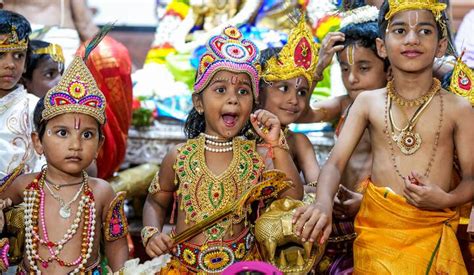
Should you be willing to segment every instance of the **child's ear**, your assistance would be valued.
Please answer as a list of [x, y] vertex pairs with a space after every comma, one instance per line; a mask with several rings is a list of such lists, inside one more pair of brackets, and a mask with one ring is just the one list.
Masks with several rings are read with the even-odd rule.
[[382, 58], [387, 58], [387, 52], [384, 41], [380, 38], [376, 38], [376, 43], [377, 51], [378, 55]]
[[436, 57], [440, 58], [444, 56], [446, 52], [448, 44], [448, 40], [447, 38], [443, 38], [438, 41], [438, 47], [436, 53]]
[[31, 137], [33, 144], [35, 150], [38, 155], [42, 155], [44, 152], [44, 151], [40, 138], [39, 133], [35, 131], [34, 130], [31, 134]]
[[202, 99], [202, 96], [199, 94], [194, 94], [193, 93], [192, 98], [193, 105], [196, 111], [200, 114], [201, 114], [205, 111], [204, 110]]

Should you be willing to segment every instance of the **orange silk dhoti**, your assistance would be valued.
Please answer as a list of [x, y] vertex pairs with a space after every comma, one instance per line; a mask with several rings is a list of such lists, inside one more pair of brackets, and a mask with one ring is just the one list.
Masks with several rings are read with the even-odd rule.
[[456, 236], [456, 231], [459, 220], [459, 215], [458, 211], [447, 209], [436, 211], [423, 210], [408, 204], [404, 198], [392, 192], [387, 187], [377, 187], [367, 180], [367, 188], [358, 214], [355, 221], [355, 229], [357, 237], [354, 243], [354, 274], [467, 274]]

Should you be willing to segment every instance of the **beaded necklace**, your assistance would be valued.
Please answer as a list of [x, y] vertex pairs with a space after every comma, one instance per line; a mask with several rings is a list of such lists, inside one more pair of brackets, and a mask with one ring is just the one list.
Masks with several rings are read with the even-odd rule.
[[427, 101], [437, 93], [441, 86], [439, 80], [435, 78], [433, 78], [433, 82], [429, 92], [415, 99], [407, 99], [400, 95], [393, 87], [393, 81], [389, 81], [388, 85], [387, 83], [387, 88], [388, 96], [400, 106], [406, 106], [410, 107], [422, 105], [423, 104]]
[[[389, 131], [389, 110], [391, 103], [391, 99], [387, 93], [385, 101], [385, 112], [384, 121], [385, 127], [384, 131], [388, 140], [389, 145], [391, 154], [391, 160], [397, 174], [403, 181], [405, 177], [401, 173], [396, 161], [394, 148], [393, 143], [394, 142], [391, 135], [391, 131]], [[443, 96], [440, 92], [440, 113], [438, 126], [435, 134], [435, 138], [432, 149], [432, 152], [424, 174], [425, 178], [429, 176], [431, 168], [435, 158], [441, 130], [443, 118], [444, 108]]]
[[[240, 195], [252, 185], [258, 182], [260, 175], [264, 168], [264, 164], [260, 156], [255, 149], [255, 141], [244, 140], [243, 138], [237, 137], [233, 139], [233, 157], [229, 166], [223, 173], [217, 176], [212, 173], [206, 164], [205, 153], [205, 136], [201, 135], [195, 139], [190, 139], [185, 145], [180, 148], [174, 168], [176, 175], [175, 184], [179, 184], [178, 194], [181, 195], [181, 199], [180, 208], [186, 213], [185, 223], [193, 222], [198, 223], [229, 204], [240, 197]], [[242, 216], [235, 215], [231, 218], [224, 219], [205, 231], [204, 234], [208, 240], [217, 240], [222, 239], [228, 228], [232, 228], [232, 224], [240, 223], [246, 215], [246, 211]]]
[[[39, 273], [39, 268], [36, 264], [37, 260], [45, 270], [51, 262], [57, 261], [60, 266], [72, 267], [77, 266], [70, 274], [74, 274], [85, 271], [87, 262], [91, 255], [94, 240], [96, 211], [93, 193], [88, 185], [87, 175], [85, 172], [84, 185], [81, 197], [75, 219], [61, 240], [57, 241], [50, 240], [46, 226], [45, 219], [45, 194], [44, 189], [46, 173], [46, 167], [27, 187], [24, 192], [24, 198], [26, 206], [24, 219], [25, 223], [26, 253], [30, 267], [34, 272]], [[84, 219], [82, 234], [81, 252], [77, 259], [71, 262], [67, 262], [61, 259], [59, 255], [67, 242], [71, 240], [76, 233], [82, 219]], [[48, 249], [50, 256], [46, 258], [41, 257], [38, 252], [38, 247], [41, 245]], [[40, 226], [43, 233], [41, 237], [39, 231]]]

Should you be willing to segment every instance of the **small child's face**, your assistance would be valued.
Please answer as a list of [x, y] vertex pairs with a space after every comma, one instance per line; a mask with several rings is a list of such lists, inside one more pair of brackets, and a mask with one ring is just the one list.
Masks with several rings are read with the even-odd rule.
[[69, 174], [77, 174], [86, 169], [97, 155], [101, 142], [99, 138], [99, 127], [98, 122], [92, 117], [84, 114], [70, 113], [66, 113], [55, 117], [48, 121], [46, 127], [44, 135], [41, 142], [36, 132], [32, 137], [37, 153], [44, 154], [47, 162], [50, 167]]
[[309, 91], [309, 86], [305, 77], [300, 76], [291, 79], [273, 82], [265, 87], [262, 92], [261, 99], [262, 99], [263, 109], [267, 110], [276, 115], [280, 121], [282, 125], [289, 125], [297, 120], [308, 105], [311, 94]]
[[381, 56], [387, 56], [394, 70], [398, 70], [415, 73], [432, 68], [435, 56], [440, 57], [444, 55], [447, 45], [447, 40], [443, 38], [439, 40], [438, 35], [437, 24], [432, 13], [427, 10], [409, 10], [396, 13], [389, 23], [385, 35], [385, 39], [383, 43], [379, 42], [378, 47]]
[[[16, 51], [12, 52], [0, 52], [0, 98], [7, 94], [15, 88], [23, 73], [24, 72], [26, 56], [26, 51]], [[4, 35], [0, 35], [0, 40], [6, 37]]]
[[245, 73], [238, 73], [226, 71], [220, 71], [215, 74], [207, 86], [200, 95], [193, 96], [193, 101], [196, 111], [204, 113], [207, 134], [219, 136], [225, 138], [231, 138], [237, 135], [249, 120], [250, 114], [253, 108], [253, 96], [250, 77]]
[[60, 64], [54, 61], [50, 58], [44, 58], [40, 59], [37, 65], [32, 74], [31, 80], [24, 79], [25, 85], [28, 91], [38, 96], [39, 97], [43, 97], [47, 92], [49, 90], [58, 84], [61, 77]]
[[384, 63], [375, 53], [372, 49], [361, 46], [357, 44], [350, 44], [339, 53], [339, 60], [343, 82], [344, 85], [350, 97], [354, 100], [362, 91], [378, 89], [385, 87], [387, 82], [387, 74], [384, 70]]

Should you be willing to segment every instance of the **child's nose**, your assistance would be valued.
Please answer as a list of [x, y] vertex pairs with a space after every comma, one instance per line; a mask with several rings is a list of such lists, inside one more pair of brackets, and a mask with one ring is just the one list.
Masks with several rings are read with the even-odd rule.
[[237, 97], [235, 93], [228, 93], [227, 103], [230, 104], [237, 104], [238, 102], [238, 101]]
[[419, 38], [416, 32], [416, 30], [411, 30], [411, 28], [408, 32], [408, 33], [405, 38], [405, 43], [409, 45], [415, 45], [419, 44]]
[[80, 137], [72, 137], [69, 145], [69, 150], [73, 150], [76, 151], [81, 149], [81, 142]]
[[350, 84], [353, 84], [358, 82], [358, 79], [355, 73], [354, 72], [350, 72], [348, 80]]

